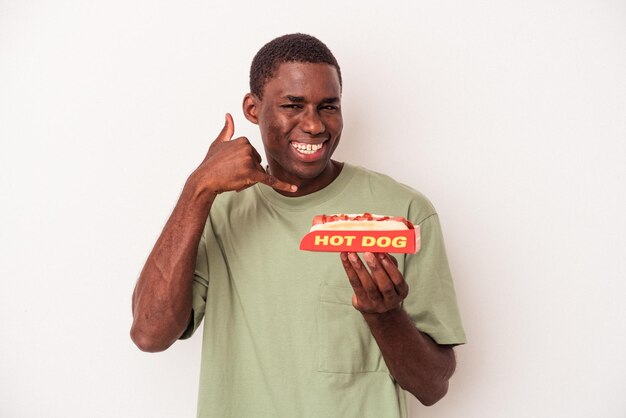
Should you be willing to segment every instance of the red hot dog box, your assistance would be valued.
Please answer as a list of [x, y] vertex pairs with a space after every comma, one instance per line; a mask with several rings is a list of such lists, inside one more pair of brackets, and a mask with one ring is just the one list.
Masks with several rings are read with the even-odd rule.
[[319, 215], [314, 217], [311, 231], [302, 238], [300, 245], [300, 250], [328, 252], [367, 252], [404, 253], [413, 254], [420, 250], [420, 241], [419, 226], [415, 226], [409, 221], [401, 217], [374, 215], [366, 213], [359, 215]]

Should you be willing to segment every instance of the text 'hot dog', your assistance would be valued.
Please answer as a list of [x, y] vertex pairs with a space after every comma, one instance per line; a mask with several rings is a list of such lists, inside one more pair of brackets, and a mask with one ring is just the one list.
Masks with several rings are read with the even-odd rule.
[[398, 253], [414, 253], [419, 251], [419, 225], [417, 228], [409, 221], [404, 218], [376, 215], [365, 213], [360, 215], [319, 215], [314, 218], [311, 230], [302, 240], [300, 246], [300, 250], [332, 252], [375, 252]]

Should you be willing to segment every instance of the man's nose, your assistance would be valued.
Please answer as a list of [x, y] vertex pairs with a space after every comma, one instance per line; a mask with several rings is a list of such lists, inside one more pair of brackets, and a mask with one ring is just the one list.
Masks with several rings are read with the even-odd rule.
[[313, 110], [309, 110], [305, 112], [301, 125], [302, 130], [307, 133], [311, 135], [316, 136], [324, 133], [326, 129], [325, 125], [320, 117], [319, 113], [316, 108]]

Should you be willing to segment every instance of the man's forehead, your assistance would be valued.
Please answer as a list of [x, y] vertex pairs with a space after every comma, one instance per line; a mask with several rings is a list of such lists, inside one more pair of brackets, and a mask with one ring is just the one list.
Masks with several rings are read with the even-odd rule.
[[265, 92], [267, 93], [271, 91], [272, 95], [280, 97], [293, 96], [291, 97], [309, 98], [309, 96], [321, 96], [325, 99], [339, 99], [341, 92], [341, 88], [337, 71], [333, 66], [323, 63], [309, 63], [289, 62], [280, 64], [273, 77], [265, 84]]
[[318, 71], [332, 73], [336, 75], [336, 71], [335, 67], [329, 64], [325, 63], [304, 62], [292, 61], [280, 63], [275, 69], [274, 74], [283, 73], [283, 74], [290, 73], [300, 73], [306, 71]]

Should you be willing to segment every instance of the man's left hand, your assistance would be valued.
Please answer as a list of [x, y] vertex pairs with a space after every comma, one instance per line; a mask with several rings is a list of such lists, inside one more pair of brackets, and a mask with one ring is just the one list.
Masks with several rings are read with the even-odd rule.
[[398, 269], [395, 258], [385, 253], [376, 254], [367, 252], [362, 255], [370, 270], [366, 268], [357, 253], [351, 253], [342, 252], [340, 256], [344, 268], [354, 291], [352, 303], [355, 308], [365, 314], [384, 313], [399, 308], [408, 294], [409, 288], [402, 274]]

